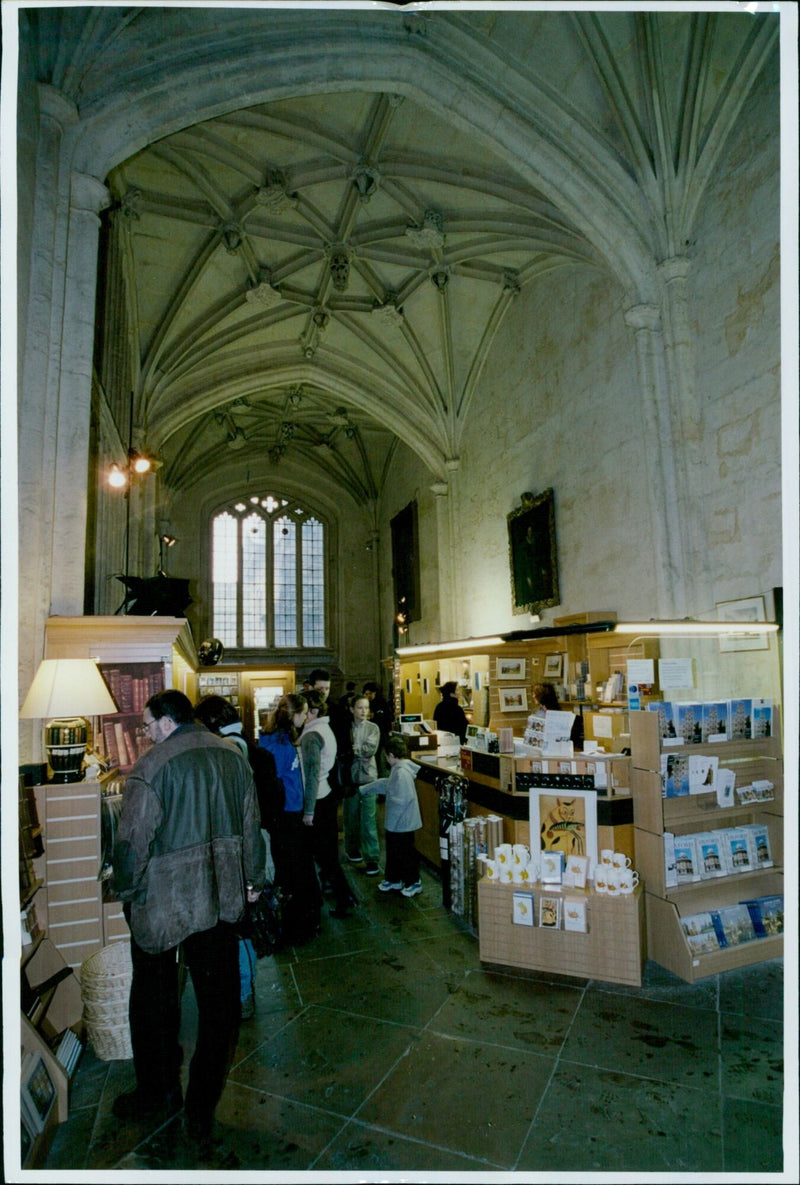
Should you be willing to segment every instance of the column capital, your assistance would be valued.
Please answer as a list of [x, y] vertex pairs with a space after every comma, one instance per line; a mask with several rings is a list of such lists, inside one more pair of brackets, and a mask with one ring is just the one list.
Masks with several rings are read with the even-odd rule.
[[447, 482], [439, 481], [432, 484], [430, 487], [431, 492], [438, 497], [446, 497], [449, 491], [449, 487]]
[[73, 171], [71, 177], [71, 204], [73, 209], [90, 213], [97, 215], [111, 203], [111, 196], [107, 186], [94, 176]]
[[685, 280], [689, 275], [691, 268], [691, 263], [687, 256], [674, 256], [663, 260], [657, 265], [657, 270], [664, 278], [667, 283], [677, 280]]
[[643, 330], [658, 331], [661, 327], [661, 312], [659, 306], [648, 304], [638, 304], [627, 309], [624, 314], [625, 323], [635, 330]]
[[40, 114], [47, 117], [57, 124], [62, 132], [79, 122], [79, 113], [76, 104], [57, 88], [47, 83], [39, 83], [37, 89]]
[[445, 463], [446, 469], [450, 472], [457, 472], [460, 468], [460, 457], [451, 457], [446, 459]]

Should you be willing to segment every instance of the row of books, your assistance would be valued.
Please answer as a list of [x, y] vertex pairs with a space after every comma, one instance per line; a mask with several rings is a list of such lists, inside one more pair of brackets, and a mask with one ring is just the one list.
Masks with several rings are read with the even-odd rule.
[[103, 721], [103, 735], [105, 754], [112, 765], [125, 769], [134, 764], [138, 758], [150, 748], [152, 743], [147, 736], [139, 732], [138, 725], [112, 718]]
[[678, 745], [698, 743], [709, 743], [771, 736], [773, 732], [773, 704], [770, 698], [741, 698], [726, 700], [687, 702], [653, 701], [646, 705], [646, 710], [658, 713], [660, 737], [663, 745]]
[[133, 670], [101, 664], [100, 669], [121, 714], [141, 713], [148, 699], [154, 694], [164, 689], [163, 668], [158, 664], [136, 664]]
[[71, 1077], [83, 1048], [82, 1043], [73, 1030], [68, 1028], [61, 1034], [54, 1052], [57, 1059]]
[[784, 899], [782, 895], [766, 895], [715, 910], [707, 911], [682, 918], [681, 923], [688, 944], [693, 954], [702, 955], [746, 942], [782, 933], [784, 926]]
[[694, 882], [772, 867], [774, 863], [772, 855], [769, 833], [767, 825], [752, 823], [735, 827], [679, 836], [669, 832], [664, 832], [666, 887], [670, 888]]

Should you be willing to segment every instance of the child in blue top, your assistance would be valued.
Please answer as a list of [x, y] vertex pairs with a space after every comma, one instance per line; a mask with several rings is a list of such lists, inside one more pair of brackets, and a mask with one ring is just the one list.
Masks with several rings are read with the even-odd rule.
[[389, 776], [359, 787], [360, 794], [382, 794], [386, 796], [386, 813], [385, 817], [386, 849], [385, 879], [378, 886], [381, 891], [400, 890], [405, 897], [413, 897], [423, 891], [419, 875], [419, 857], [415, 847], [414, 832], [423, 825], [416, 792], [415, 777], [420, 767], [408, 758], [406, 743], [403, 737], [393, 733], [386, 742], [386, 756], [390, 771]]

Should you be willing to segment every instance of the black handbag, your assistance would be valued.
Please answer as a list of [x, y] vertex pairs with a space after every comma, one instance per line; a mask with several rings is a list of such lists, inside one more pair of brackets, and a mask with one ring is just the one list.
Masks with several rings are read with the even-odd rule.
[[275, 954], [283, 945], [283, 911], [286, 898], [280, 886], [267, 883], [256, 902], [247, 904], [245, 916], [239, 929], [240, 937], [251, 940], [257, 959]]

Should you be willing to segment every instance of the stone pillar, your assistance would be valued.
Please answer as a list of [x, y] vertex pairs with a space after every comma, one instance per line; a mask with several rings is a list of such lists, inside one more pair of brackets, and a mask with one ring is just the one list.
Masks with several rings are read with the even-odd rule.
[[680, 447], [675, 450], [685, 568], [683, 573], [689, 614], [694, 616], [713, 609], [713, 581], [706, 565], [707, 541], [703, 521], [702, 491], [707, 483], [696, 479], [708, 462], [704, 449], [704, 418], [696, 397], [695, 362], [687, 296], [690, 262], [684, 257], [673, 257], [663, 261], [657, 268], [663, 287], [663, 340], [665, 371], [673, 409], [673, 428]]
[[651, 545], [657, 602], [653, 607], [653, 616], [668, 618], [684, 615], [684, 562], [679, 515], [678, 479], [676, 469], [672, 402], [666, 380], [660, 310], [656, 305], [640, 304], [625, 311], [625, 322], [633, 329], [640, 382], [643, 425], [643, 445], [649, 457], [649, 482], [645, 494], [648, 500], [652, 532]]
[[457, 571], [454, 554], [454, 541], [457, 537], [455, 519], [456, 496], [454, 486], [460, 463], [459, 458], [452, 458], [445, 463], [450, 475], [449, 480], [436, 482], [430, 487], [436, 498], [438, 598], [439, 617], [438, 632], [440, 640], [450, 640], [455, 637], [458, 619], [457, 609], [459, 602]]
[[84, 595], [87, 493], [96, 285], [99, 220], [99, 212], [109, 201], [108, 189], [94, 177], [73, 172], [71, 182], [58, 395], [57, 441], [54, 480], [55, 513], [52, 556], [51, 609], [52, 613], [79, 614], [83, 611]]

